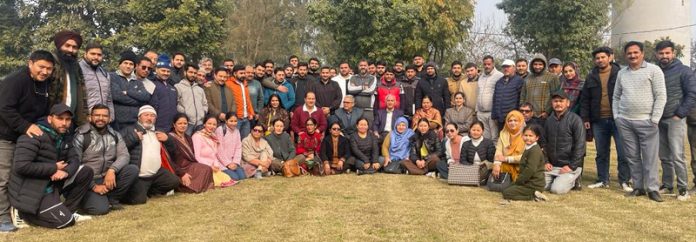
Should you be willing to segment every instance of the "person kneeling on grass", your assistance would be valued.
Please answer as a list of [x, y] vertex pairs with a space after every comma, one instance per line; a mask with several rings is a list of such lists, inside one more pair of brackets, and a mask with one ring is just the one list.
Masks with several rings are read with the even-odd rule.
[[[223, 159], [219, 152], [222, 149], [232, 149], [235, 147], [223, 147], [218, 136], [216, 135], [215, 130], [218, 124], [216, 116], [208, 115], [203, 119], [203, 128], [195, 133], [192, 138], [196, 160], [200, 163], [211, 167], [214, 174], [220, 172], [227, 174], [232, 180], [239, 181], [246, 178], [243, 168], [237, 164], [235, 164], [231, 158]], [[234, 182], [230, 183], [225, 183], [221, 184], [222, 188], [234, 184]]]
[[425, 118], [421, 118], [416, 125], [417, 129], [414, 135], [410, 138], [411, 145], [410, 158], [401, 162], [401, 166], [407, 170], [408, 174], [415, 175], [423, 175], [427, 173], [428, 176], [435, 177], [435, 173], [437, 164], [441, 159], [440, 157], [443, 153], [442, 144], [434, 130], [430, 128], [430, 122]]
[[[484, 124], [480, 121], [476, 120], [468, 127], [470, 140], [464, 141], [461, 147], [458, 160], [455, 160], [456, 156], [446, 151], [447, 160], [441, 160], [438, 164], [438, 171], [442, 179], [448, 179], [449, 166], [457, 162], [458, 162], [464, 165], [474, 165], [475, 163], [484, 162], [489, 168], [494, 159], [496, 148], [494, 142], [491, 140], [483, 137]], [[450, 152], [454, 154], [454, 149]]]
[[323, 170], [321, 167], [321, 159], [319, 158], [319, 154], [321, 146], [322, 134], [317, 129], [317, 121], [311, 117], [305, 121], [306, 132], [300, 132], [296, 149], [297, 155], [301, 155], [305, 158], [297, 161], [304, 171], [308, 172], [312, 175], [316, 176], [320, 175]]
[[351, 154], [356, 158], [355, 165], [357, 175], [368, 174], [373, 174], [380, 169], [382, 165], [379, 161], [379, 157], [378, 138], [371, 133], [368, 132], [369, 126], [369, 121], [363, 117], [357, 120], [357, 132], [350, 136], [351, 150]]
[[325, 136], [321, 144], [320, 157], [323, 162], [323, 166], [324, 174], [327, 175], [339, 174], [350, 168], [354, 164], [348, 164], [355, 161], [355, 160], [351, 158], [350, 147], [350, 141], [341, 135], [342, 130], [340, 121], [335, 121], [329, 125], [330, 136]]
[[541, 127], [537, 125], [531, 125], [524, 128], [523, 133], [523, 139], [525, 143], [525, 150], [520, 161], [520, 172], [516, 181], [502, 192], [504, 200], [525, 200], [546, 201], [547, 197], [541, 193], [545, 186], [545, 182], [544, 173], [545, 169], [544, 164], [544, 156], [542, 151], [537, 142], [539, 140], [541, 133]]
[[552, 94], [552, 107], [554, 110], [554, 115], [549, 116], [545, 122], [545, 135], [546, 143], [545, 151], [547, 155], [549, 163], [546, 163], [546, 189], [557, 194], [564, 194], [568, 192], [576, 185], [576, 180], [582, 175], [582, 164], [585, 153], [585, 130], [581, 118], [576, 114], [569, 111], [570, 102], [567, 95], [562, 91]]
[[[11, 205], [19, 211], [19, 216], [28, 223], [43, 227], [60, 229], [74, 225], [76, 221], [91, 219], [91, 216], [82, 216], [76, 213], [92, 181], [93, 173], [91, 168], [81, 168], [72, 144], [64, 137], [71, 125], [73, 115], [68, 106], [64, 104], [57, 104], [52, 107], [46, 122], [40, 121], [38, 126], [44, 134], [31, 136], [24, 134], [17, 140], [9, 184], [9, 200]], [[66, 199], [61, 203], [61, 194]]]
[[382, 145], [382, 152], [384, 156], [384, 172], [387, 173], [399, 174], [403, 173], [403, 169], [401, 166], [401, 161], [409, 159], [409, 153], [411, 149], [409, 140], [414, 134], [413, 130], [409, 129], [407, 119], [403, 117], [398, 117], [395, 123], [396, 127], [384, 137], [384, 142]]
[[256, 179], [261, 179], [262, 175], [268, 176], [272, 174], [281, 172], [282, 164], [278, 161], [273, 161], [273, 150], [267, 141], [262, 138], [264, 131], [262, 124], [258, 123], [252, 127], [251, 134], [246, 137], [242, 142], [242, 157], [244, 161], [257, 168], [255, 175]]

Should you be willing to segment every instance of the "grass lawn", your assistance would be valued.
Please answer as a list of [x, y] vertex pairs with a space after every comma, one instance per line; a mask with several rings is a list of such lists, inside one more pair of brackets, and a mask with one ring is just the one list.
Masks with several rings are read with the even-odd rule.
[[[134, 206], [85, 222], [64, 230], [51, 230], [39, 228], [27, 228], [11, 234], [0, 235], [0, 240], [11, 241], [253, 241], [432, 241], [508, 241], [512, 240], [549, 241], [696, 241], [696, 198], [680, 203], [674, 197], [664, 197], [666, 201], [660, 204], [651, 201], [644, 197], [633, 199], [624, 198], [616, 183], [615, 154], [612, 154], [612, 187], [608, 189], [574, 191], [564, 196], [549, 195], [550, 202], [517, 202], [504, 206], [498, 205], [502, 195], [481, 188], [450, 186], [431, 178], [401, 175], [378, 174], [373, 176], [340, 175], [328, 177], [273, 178], [245, 181], [233, 187], [215, 190], [202, 194], [183, 194], [151, 199], [146, 205]], [[590, 184], [595, 178], [594, 144], [590, 143], [585, 163], [584, 185]]]

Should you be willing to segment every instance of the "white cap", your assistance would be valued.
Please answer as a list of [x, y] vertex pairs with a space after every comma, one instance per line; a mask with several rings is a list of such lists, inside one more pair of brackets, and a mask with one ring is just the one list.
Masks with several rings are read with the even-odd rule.
[[139, 110], [138, 116], [142, 115], [144, 113], [152, 113], [156, 115], [157, 115], [156, 111], [155, 111], [154, 107], [153, 107], [149, 105], [143, 105]]
[[509, 59], [506, 59], [502, 62], [501, 66], [515, 66], [515, 62], [514, 61]]

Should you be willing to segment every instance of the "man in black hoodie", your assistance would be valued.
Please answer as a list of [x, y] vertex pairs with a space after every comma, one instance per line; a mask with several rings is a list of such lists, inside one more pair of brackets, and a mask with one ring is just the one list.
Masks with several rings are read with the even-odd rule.
[[425, 66], [426, 74], [426, 78], [418, 82], [415, 93], [416, 109], [420, 109], [422, 106], [422, 100], [425, 95], [429, 96], [433, 102], [433, 106], [439, 111], [441, 116], [444, 116], [445, 110], [451, 106], [450, 100], [451, 96], [446, 82], [436, 71], [435, 63], [429, 63]]
[[27, 66], [20, 69], [6, 77], [0, 84], [0, 131], [0, 232], [10, 232], [16, 230], [10, 219], [10, 205], [7, 190], [15, 147], [15, 143], [20, 135], [25, 134], [30, 137], [42, 136], [43, 132], [36, 123], [42, 117], [48, 113], [48, 94], [49, 80], [54, 68], [55, 59], [51, 53], [43, 50], [32, 52], [29, 58]]

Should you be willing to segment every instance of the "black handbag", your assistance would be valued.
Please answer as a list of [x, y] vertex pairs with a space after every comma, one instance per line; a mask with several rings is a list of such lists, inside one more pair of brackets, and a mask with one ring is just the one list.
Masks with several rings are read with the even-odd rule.
[[401, 174], [403, 173], [403, 169], [401, 166], [400, 161], [396, 161], [392, 160], [388, 165], [383, 168], [383, 170], [385, 173], [396, 174]]
[[488, 178], [487, 187], [489, 191], [500, 192], [501, 192], [507, 188], [511, 185], [511, 177], [509, 173], [505, 172], [501, 172], [498, 177], [499, 178], [495, 178], [492, 173], [490, 174]]

